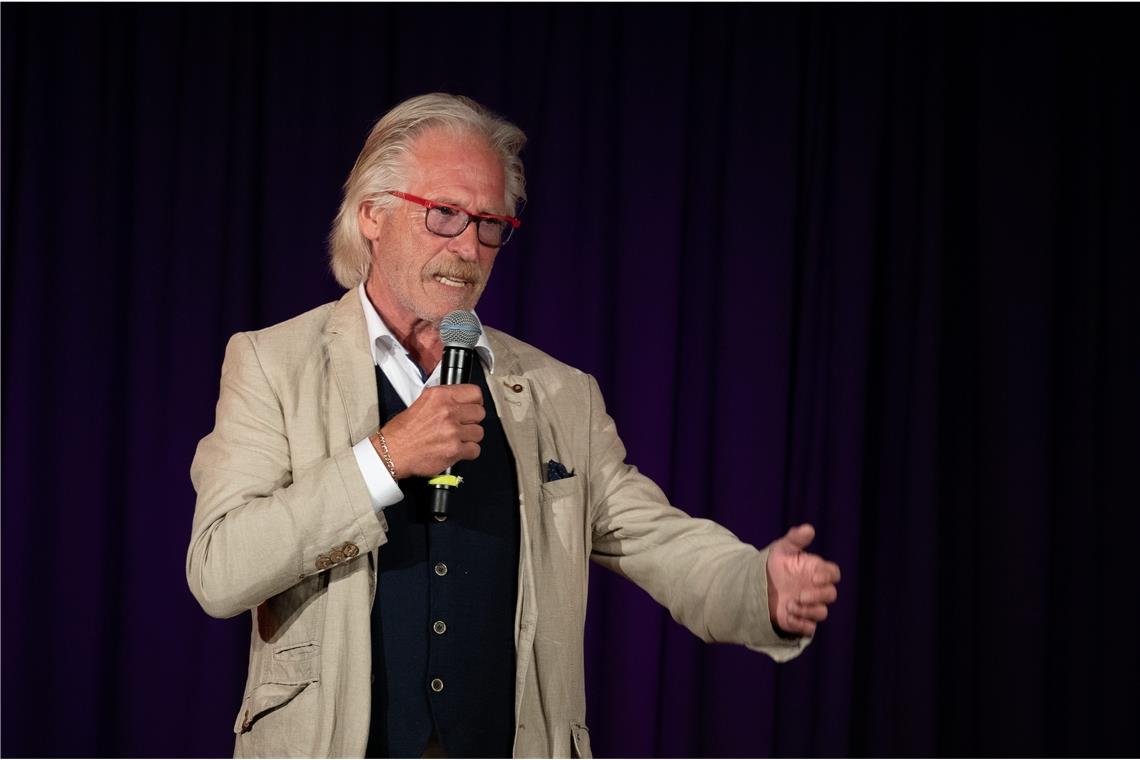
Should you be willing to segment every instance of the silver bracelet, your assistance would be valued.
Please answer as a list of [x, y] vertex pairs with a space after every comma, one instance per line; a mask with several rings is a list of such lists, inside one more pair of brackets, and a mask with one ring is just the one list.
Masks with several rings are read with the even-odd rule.
[[397, 480], [397, 475], [385, 437], [381, 431], [377, 430], [376, 435], [379, 441], [382, 452], [382, 459], [393, 480]]

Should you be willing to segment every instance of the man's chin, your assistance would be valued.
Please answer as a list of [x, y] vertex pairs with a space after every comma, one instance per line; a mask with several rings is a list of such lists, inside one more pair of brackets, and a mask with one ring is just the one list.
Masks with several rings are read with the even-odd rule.
[[[446, 314], [456, 310], [461, 310], [472, 311], [478, 301], [481, 291], [473, 286], [467, 286], [463, 288], [452, 288], [448, 286], [438, 285], [431, 311], [439, 317], [432, 322], [437, 324]], [[443, 288], [448, 288], [442, 292], [437, 291]]]
[[429, 309], [425, 309], [419, 314], [420, 318], [437, 326], [447, 314], [455, 310], [473, 311], [477, 298], [463, 298], [436, 300]]

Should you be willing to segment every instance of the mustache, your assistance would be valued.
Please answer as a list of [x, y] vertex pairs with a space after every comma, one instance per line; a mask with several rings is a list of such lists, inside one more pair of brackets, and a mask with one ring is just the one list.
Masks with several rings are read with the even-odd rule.
[[476, 264], [460, 261], [455, 261], [439, 265], [431, 270], [428, 275], [431, 278], [440, 276], [476, 284], [480, 284], [482, 280], [482, 272]]

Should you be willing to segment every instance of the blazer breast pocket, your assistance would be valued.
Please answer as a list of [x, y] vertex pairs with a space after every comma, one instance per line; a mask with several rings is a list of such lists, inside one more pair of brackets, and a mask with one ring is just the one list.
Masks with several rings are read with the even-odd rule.
[[541, 497], [544, 504], [560, 499], [564, 497], [577, 494], [581, 485], [582, 479], [577, 476], [572, 476], [557, 480], [545, 482], [541, 484]]
[[588, 560], [588, 549], [585, 544], [586, 529], [585, 477], [573, 476], [542, 484], [540, 492], [541, 500], [540, 506], [543, 543], [551, 561], [556, 561], [567, 571]]

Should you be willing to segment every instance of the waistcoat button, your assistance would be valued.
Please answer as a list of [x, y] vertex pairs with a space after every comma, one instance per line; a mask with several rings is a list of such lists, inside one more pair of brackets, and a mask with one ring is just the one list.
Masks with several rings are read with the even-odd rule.
[[444, 684], [442, 680], [438, 678], [433, 678], [430, 685], [432, 690], [437, 693], [442, 692], [444, 687]]
[[437, 563], [434, 567], [434, 571], [437, 576], [445, 576], [448, 571], [446, 564], [442, 563]]
[[446, 623], [441, 620], [436, 620], [433, 625], [433, 631], [437, 634], [441, 635], [445, 633], [447, 629]]

